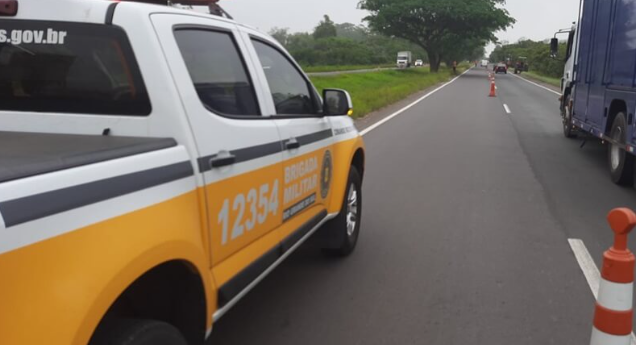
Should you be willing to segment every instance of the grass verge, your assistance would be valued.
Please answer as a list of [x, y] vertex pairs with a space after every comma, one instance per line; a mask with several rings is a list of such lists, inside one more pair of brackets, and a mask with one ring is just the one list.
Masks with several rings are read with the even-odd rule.
[[307, 73], [312, 73], [333, 72], [348, 71], [361, 70], [383, 68], [388, 68], [395, 67], [395, 64], [385, 64], [383, 65], [353, 65], [331, 66], [311, 66], [303, 67], [303, 71]]
[[[351, 94], [354, 106], [354, 118], [361, 118], [369, 113], [397, 102], [412, 94], [437, 84], [448, 81], [453, 76], [451, 71], [445, 68], [441, 68], [439, 74], [430, 73], [428, 68], [413, 68], [405, 70], [391, 70], [375, 72], [354, 74], [346, 74], [331, 76], [315, 76], [310, 79], [321, 93], [324, 88], [334, 88], [345, 89]], [[463, 72], [467, 67], [461, 65], [457, 73]]]
[[534, 79], [551, 85], [553, 86], [560, 87], [561, 85], [561, 80], [557, 78], [549, 77], [533, 72], [524, 72], [530, 79]]

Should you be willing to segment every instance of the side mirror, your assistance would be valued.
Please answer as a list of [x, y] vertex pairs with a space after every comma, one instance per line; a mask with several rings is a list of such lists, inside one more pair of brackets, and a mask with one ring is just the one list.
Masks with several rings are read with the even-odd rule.
[[553, 38], [550, 42], [550, 53], [552, 58], [556, 58], [558, 56], [559, 46], [559, 42], [557, 38]]
[[353, 115], [353, 106], [351, 98], [348, 92], [343, 90], [337, 89], [325, 89], [323, 92], [323, 96], [324, 104], [323, 109], [325, 116], [338, 116]]

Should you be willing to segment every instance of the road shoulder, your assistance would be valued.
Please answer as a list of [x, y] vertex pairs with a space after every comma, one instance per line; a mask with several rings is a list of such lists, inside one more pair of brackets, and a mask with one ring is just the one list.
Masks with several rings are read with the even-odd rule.
[[540, 80], [531, 76], [523, 74], [518, 75], [518, 76], [526, 80], [531, 81], [545, 87], [557, 92], [561, 92], [560, 88], [553, 85]]

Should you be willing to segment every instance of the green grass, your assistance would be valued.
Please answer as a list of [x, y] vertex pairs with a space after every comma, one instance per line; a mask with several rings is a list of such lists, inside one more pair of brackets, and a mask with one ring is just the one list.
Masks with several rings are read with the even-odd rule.
[[554, 86], [559, 87], [561, 86], [561, 81], [560, 79], [546, 76], [533, 72], [524, 72], [527, 76], [531, 78]]
[[[324, 88], [336, 88], [348, 90], [352, 97], [354, 108], [354, 118], [359, 118], [403, 99], [414, 93], [442, 82], [448, 81], [452, 76], [452, 72], [445, 68], [441, 68], [438, 74], [430, 73], [428, 68], [413, 68], [405, 70], [392, 70], [355, 74], [346, 74], [331, 76], [315, 76], [310, 78], [321, 93]], [[457, 72], [465, 71], [466, 67], [461, 65]]]
[[329, 66], [303, 66], [303, 70], [307, 73], [335, 72], [344, 71], [364, 70], [368, 69], [385, 68], [397, 67], [393, 64], [381, 64], [379, 65], [351, 65]]

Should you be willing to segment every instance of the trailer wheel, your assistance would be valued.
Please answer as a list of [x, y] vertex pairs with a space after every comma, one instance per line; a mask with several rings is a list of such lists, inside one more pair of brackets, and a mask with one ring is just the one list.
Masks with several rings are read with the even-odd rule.
[[575, 128], [572, 123], [572, 109], [570, 105], [570, 95], [565, 97], [564, 104], [565, 104], [562, 108], [563, 130], [564, 136], [567, 138], [574, 138], [577, 136]]
[[621, 112], [616, 117], [612, 125], [610, 136], [614, 141], [620, 144], [613, 143], [608, 146], [608, 161], [610, 168], [610, 172], [613, 182], [620, 185], [632, 185], [634, 181], [634, 156], [625, 151], [624, 147], [627, 137], [627, 123], [625, 114]]

